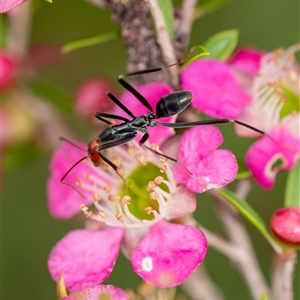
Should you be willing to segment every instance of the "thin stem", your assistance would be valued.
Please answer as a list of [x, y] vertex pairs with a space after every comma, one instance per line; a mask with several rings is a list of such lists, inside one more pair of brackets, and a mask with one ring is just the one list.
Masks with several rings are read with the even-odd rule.
[[293, 287], [292, 283], [293, 279], [293, 273], [295, 268], [297, 256], [296, 251], [291, 253], [280, 256], [275, 253], [273, 263], [272, 284], [272, 288], [274, 296], [274, 300], [293, 300]]
[[9, 15], [9, 24], [8, 45], [8, 49], [18, 56], [22, 59], [26, 56], [28, 48], [30, 31], [31, 23], [31, 4], [33, 4], [29, 1], [22, 4], [19, 14], [13, 15]]
[[[255, 252], [248, 234], [240, 216], [236, 210], [232, 207], [221, 197], [216, 193], [212, 192], [217, 208], [218, 213], [226, 229], [229, 239], [234, 246], [235, 244], [235, 259], [236, 265], [242, 275], [251, 295], [252, 295], [253, 299], [259, 299], [263, 293], [267, 293], [270, 299], [271, 292], [261, 271], [259, 264], [255, 255]], [[245, 198], [246, 198], [247, 194], [250, 189], [249, 184], [243, 180], [240, 180], [237, 190], [237, 193]]]
[[182, 284], [182, 286], [191, 299], [198, 300], [198, 299], [217, 300], [223, 300], [224, 298], [221, 292], [217, 286], [213, 283], [206, 272], [206, 271], [203, 265], [201, 265], [201, 266], [197, 268], [195, 272]]
[[[157, 36], [157, 41], [162, 51], [163, 58], [166, 63], [167, 64], [171, 64], [176, 62], [177, 60], [176, 58], [174, 49], [171, 42], [165, 22], [164, 17], [158, 4], [157, 0], [148, 0], [149, 6], [154, 22], [156, 28]], [[174, 87], [178, 86], [178, 80], [177, 71], [175, 68], [171, 68], [173, 69], [170, 69], [171, 78], [171, 82]]]
[[182, 23], [181, 28], [183, 33], [185, 37], [185, 43], [188, 44], [191, 30], [194, 19], [194, 14], [195, 8], [198, 2], [198, 0], [184, 0], [182, 6]]

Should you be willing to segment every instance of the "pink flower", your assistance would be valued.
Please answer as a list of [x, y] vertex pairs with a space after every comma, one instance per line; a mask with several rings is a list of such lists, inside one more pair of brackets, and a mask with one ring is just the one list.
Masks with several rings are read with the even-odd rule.
[[181, 74], [182, 89], [193, 91], [194, 98], [191, 105], [206, 114], [213, 117], [232, 118], [236, 118], [248, 104], [249, 105], [251, 100], [249, 95], [244, 92], [235, 77], [233, 72], [227, 63], [211, 59], [202, 59], [194, 62], [184, 68]]
[[96, 286], [89, 288], [84, 289], [78, 292], [73, 292], [71, 293], [67, 296], [62, 298], [61, 300], [97, 300], [101, 299], [112, 300], [127, 300], [129, 299], [125, 292], [122, 290], [114, 286], [110, 285], [96, 285]]
[[[183, 135], [180, 143], [178, 160], [192, 172], [193, 172], [194, 176], [190, 176], [179, 164], [174, 171], [176, 180], [177, 183], [181, 183], [194, 192], [201, 193], [212, 188], [219, 188], [226, 185], [234, 180], [237, 173], [238, 167], [236, 159], [232, 153], [228, 150], [222, 149], [216, 150], [223, 142], [223, 137], [219, 129], [214, 126], [207, 125], [192, 128], [186, 131]], [[194, 180], [196, 176], [198, 180]]]
[[300, 207], [285, 207], [287, 208], [282, 208], [276, 211], [273, 215], [271, 219], [271, 228], [274, 234], [281, 240], [291, 245], [300, 246]]
[[[170, 167], [167, 159], [141, 146], [134, 140], [125, 145], [108, 149], [104, 155], [118, 167], [118, 173], [106, 163], [101, 161], [99, 166], [95, 167], [90, 159], [76, 164], [83, 156], [80, 143], [78, 148], [66, 143], [54, 154], [50, 167], [52, 173], [48, 185], [49, 208], [52, 215], [59, 218], [68, 219], [82, 210], [89, 219], [87, 229], [71, 232], [56, 245], [50, 254], [49, 263], [50, 272], [54, 280], [58, 280], [59, 274], [64, 273], [67, 290], [77, 290], [103, 282], [112, 270], [120, 249], [130, 259], [134, 271], [145, 281], [158, 287], [170, 287], [179, 285], [187, 279], [204, 259], [207, 248], [206, 238], [200, 230], [191, 226], [175, 224], [166, 221], [185, 216], [194, 212], [196, 205], [194, 192], [203, 192], [211, 188], [218, 188], [234, 180], [237, 170], [237, 163], [232, 153], [227, 150], [215, 150], [223, 141], [223, 137], [217, 128], [210, 126], [200, 126], [186, 131], [180, 142], [179, 163], [174, 172]], [[165, 136], [156, 136], [156, 140], [165, 140]], [[132, 110], [136, 116], [144, 112]], [[68, 175], [64, 176], [75, 163], [75, 166]], [[157, 145], [151, 145], [153, 150], [158, 151]], [[161, 92], [160, 87], [156, 85], [156, 92]], [[59, 184], [63, 176], [65, 185]], [[84, 253], [89, 253], [88, 263]], [[156, 94], [157, 98], [164, 96]], [[101, 258], [106, 259], [104, 264]]]
[[[299, 68], [295, 63], [293, 56], [295, 52], [299, 50], [299, 45], [295, 45], [285, 50], [278, 50], [264, 55], [261, 60], [259, 73], [254, 79], [252, 90], [252, 102], [250, 106], [245, 109], [239, 117], [239, 120], [246, 123], [255, 124], [255, 126], [268, 134], [260, 139], [251, 146], [247, 153], [245, 158], [246, 164], [252, 172], [254, 177], [260, 185], [266, 188], [270, 188], [274, 185], [276, 174], [281, 170], [289, 170], [294, 167], [300, 155], [299, 120], [299, 113], [295, 111], [292, 103], [292, 99], [287, 97], [285, 93], [293, 94], [298, 98], [299, 88]], [[242, 126], [235, 126], [237, 133], [242, 136], [257, 136], [257, 133], [241, 127]], [[275, 163], [280, 159], [280, 164], [275, 167]]]
[[27, 1], [28, 0], [1, 0], [0, 7], [0, 13], [3, 13], [7, 12], [12, 9], [16, 7], [17, 6], [18, 6]]
[[265, 53], [265, 51], [258, 50], [253, 48], [241, 48], [229, 59], [227, 63], [233, 68], [242, 72], [247, 73], [253, 75], [257, 75], [258, 72], [260, 67], [260, 62], [262, 57]]
[[[116, 147], [107, 152], [107, 157], [120, 166], [120, 172], [127, 182], [126, 186], [118, 174], [110, 167], [103, 165], [97, 168], [89, 161], [80, 163], [66, 178], [66, 182], [76, 186], [84, 198], [69, 186], [60, 184], [60, 179], [66, 171], [67, 158], [82, 157], [82, 152], [74, 147], [70, 150], [71, 145], [64, 144], [62, 148], [70, 152], [70, 156], [63, 157], [64, 150], [60, 149], [55, 154], [51, 164], [52, 174], [48, 184], [49, 206], [52, 215], [63, 218], [68, 218], [80, 211], [80, 200], [88, 205], [94, 202], [94, 209], [90, 209], [85, 205], [81, 205], [81, 209], [89, 218], [88, 229], [73, 231], [63, 238], [52, 250], [48, 262], [50, 272], [54, 280], [58, 280], [59, 275], [63, 272], [67, 289], [73, 291], [89, 287], [102, 282], [107, 278], [112, 270], [120, 248], [131, 261], [134, 270], [146, 281], [160, 287], [180, 285], [187, 278], [204, 259], [207, 247], [207, 243], [204, 235], [200, 230], [190, 226], [172, 224], [164, 221], [181, 217], [194, 211], [196, 207], [195, 195], [183, 186], [177, 186], [167, 162], [151, 151], [140, 148], [136, 142], [132, 142], [128, 147]], [[153, 251], [161, 247], [169, 252]], [[152, 241], [153, 250], [149, 252], [149, 241]], [[169, 237], [162, 240], [156, 237], [164, 235]], [[182, 253], [191, 253], [186, 258]], [[164, 276], [173, 273], [168, 279]], [[152, 263], [150, 269], [146, 262]], [[182, 268], [186, 272], [178, 272]], [[180, 244], [178, 240], [185, 240]]]
[[11, 86], [16, 80], [17, 75], [18, 71], [17, 61], [16, 57], [12, 54], [2, 49], [1, 48], [0, 57], [0, 64], [1, 68], [0, 77], [0, 90], [2, 90]]

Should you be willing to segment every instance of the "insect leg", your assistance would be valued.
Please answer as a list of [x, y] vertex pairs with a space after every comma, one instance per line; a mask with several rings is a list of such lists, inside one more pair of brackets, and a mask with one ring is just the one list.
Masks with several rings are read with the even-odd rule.
[[101, 145], [97, 148], [97, 151], [100, 157], [109, 165], [113, 168], [118, 175], [124, 182], [126, 185], [126, 181], [119, 171], [119, 167], [116, 165], [102, 154], [101, 151], [107, 149], [112, 148], [116, 146], [125, 144], [127, 143], [136, 137], [136, 132], [134, 132], [132, 133], [126, 137], [124, 137], [118, 140], [111, 142], [106, 143]]
[[210, 120], [203, 120], [191, 122], [168, 123], [158, 123], [158, 125], [171, 128], [190, 128], [195, 126], [208, 125], [214, 125], [228, 123], [235, 123], [252, 130], [259, 133], [263, 135], [267, 135], [265, 132], [252, 126], [234, 119], [214, 119]]
[[124, 77], [129, 77], [137, 75], [155, 72], [162, 71], [166, 68], [180, 64], [180, 62], [178, 62], [167, 66], [156, 68], [144, 70], [133, 72], [128, 73], [121, 75], [118, 76], [118, 80], [121, 85], [132, 94], [136, 97], [138, 101], [151, 111], [153, 111], [153, 109], [147, 99], [142, 95], [130, 84], [124, 80]]
[[101, 121], [106, 123], [110, 125], [113, 125], [113, 123], [103, 118], [108, 118], [120, 120], [126, 122], [130, 121], [126, 118], [118, 115], [113, 114], [109, 114], [100, 112], [95, 112], [93, 113], [95, 117]]
[[135, 118], [135, 116], [122, 102], [109, 92], [106, 93], [109, 98], [118, 106], [126, 113], [130, 116], [130, 117]]

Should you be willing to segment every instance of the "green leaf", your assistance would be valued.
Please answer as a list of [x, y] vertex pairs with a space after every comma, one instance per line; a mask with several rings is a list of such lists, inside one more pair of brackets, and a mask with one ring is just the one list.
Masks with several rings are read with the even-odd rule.
[[118, 37], [118, 34], [114, 31], [115, 32], [110, 32], [103, 34], [98, 35], [69, 42], [62, 47], [62, 52], [65, 53], [65, 54], [78, 49], [86, 47], [91, 46], [105, 42], [109, 41]]
[[194, 19], [196, 19], [203, 16], [208, 14], [218, 9], [229, 2], [229, 0], [201, 0], [203, 1], [198, 1], [200, 2], [195, 11], [194, 15]]
[[279, 245], [273, 238], [268, 231], [264, 222], [261, 218], [253, 209], [247, 202], [241, 199], [234, 193], [226, 189], [218, 189], [217, 192], [220, 195], [238, 210], [241, 214], [244, 217], [262, 234], [277, 253], [279, 254], [283, 251]]
[[230, 57], [236, 47], [238, 40], [239, 33], [238, 30], [227, 30], [218, 33], [212, 36], [207, 40], [205, 41], [204, 46], [210, 54], [210, 58], [215, 58], [221, 60], [225, 60]]
[[42, 99], [46, 100], [52, 103], [62, 111], [68, 113], [72, 112], [73, 110], [73, 103], [72, 98], [63, 91], [47, 83], [43, 82], [39, 80], [32, 80], [27, 82], [27, 86], [31, 91]]
[[158, 0], [158, 4], [164, 17], [165, 24], [167, 28], [169, 37], [171, 41], [173, 38], [173, 18], [174, 14], [173, 9], [173, 4], [171, 0]]
[[285, 207], [295, 206], [300, 207], [300, 184], [299, 186], [300, 178], [300, 159], [298, 159], [298, 163], [297, 163], [296, 167], [289, 171], [289, 175], [288, 175], [286, 188], [285, 193], [285, 199], [284, 203]]
[[192, 47], [190, 51], [187, 56], [182, 65], [182, 67], [184, 67], [188, 65], [197, 59], [201, 58], [202, 57], [209, 55], [208, 51], [202, 46], [201, 45], [197, 45], [197, 46]]

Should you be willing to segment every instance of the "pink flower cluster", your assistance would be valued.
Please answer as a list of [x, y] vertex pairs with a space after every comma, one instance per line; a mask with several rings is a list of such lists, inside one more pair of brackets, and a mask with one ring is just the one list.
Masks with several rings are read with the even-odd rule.
[[[250, 148], [246, 154], [245, 159], [246, 164], [259, 184], [265, 188], [271, 188], [274, 184], [276, 175], [281, 169], [288, 170], [294, 167], [299, 157], [300, 146], [299, 131], [299, 67], [294, 60], [294, 53], [299, 51], [299, 43], [285, 50], [281, 49], [268, 53], [251, 49], [243, 49], [238, 52], [227, 63], [211, 59], [205, 59], [199, 60], [185, 68], [181, 74], [182, 88], [193, 91], [194, 99], [191, 105], [211, 117], [228, 118], [234, 118], [251, 125], [267, 133], [260, 137]], [[236, 132], [241, 136], [257, 136], [257, 132], [236, 125]], [[292, 101], [287, 95], [298, 98], [296, 108], [291, 106]]]
[[[69, 168], [85, 154], [80, 148], [85, 147], [78, 143], [78, 149], [66, 142], [54, 153], [50, 166], [51, 176], [48, 183], [49, 210], [54, 218], [69, 219], [82, 210], [88, 218], [85, 229], [74, 230], [61, 239], [52, 250], [49, 257], [48, 266], [53, 279], [57, 280], [63, 272], [68, 291], [77, 291], [101, 283], [108, 277], [112, 270], [120, 250], [130, 259], [134, 271], [145, 281], [159, 287], [170, 287], [179, 285], [187, 279], [204, 259], [207, 249], [207, 241], [201, 230], [191, 226], [167, 222], [193, 213], [197, 205], [194, 192], [201, 193], [212, 188], [219, 188], [234, 180], [237, 172], [237, 163], [233, 154], [228, 150], [216, 149], [223, 143], [223, 136], [215, 126], [201, 126], [187, 130], [180, 140], [178, 158], [181, 164], [173, 168], [169, 164], [168, 160], [142, 147], [135, 140], [127, 145], [112, 148], [104, 154], [118, 166], [126, 185], [118, 174], [110, 167], [104, 164], [96, 168], [89, 159], [79, 164], [68, 174], [65, 180], [66, 186], [59, 182]], [[152, 83], [138, 88], [154, 108], [159, 99], [172, 90], [168, 85], [159, 83]], [[160, 145], [172, 134], [172, 130], [161, 127], [151, 128], [151, 142]], [[143, 113], [143, 107], [136, 105], [136, 99], [126, 92], [120, 100], [136, 115]], [[170, 118], [166, 122], [174, 121]]]
[[[137, 141], [133, 141], [124, 146], [115, 147], [105, 152], [105, 156], [119, 167], [119, 175], [104, 162], [96, 168], [90, 160], [80, 162], [66, 177], [62, 185], [60, 181], [70, 167], [86, 154], [79, 149], [85, 146], [75, 141], [78, 147], [65, 143], [54, 153], [50, 166], [51, 176], [47, 186], [50, 213], [56, 218], [69, 219], [81, 211], [88, 217], [84, 229], [74, 230], [61, 239], [51, 251], [48, 262], [50, 273], [55, 281], [64, 273], [67, 290], [74, 292], [89, 288], [103, 282], [110, 275], [120, 251], [130, 260], [134, 271], [145, 281], [158, 287], [170, 287], [179, 285], [187, 279], [204, 259], [207, 249], [207, 241], [202, 231], [195, 227], [169, 222], [193, 213], [196, 207], [195, 193], [201, 193], [212, 188], [219, 188], [226, 185], [235, 179], [238, 167], [234, 156], [229, 150], [217, 149], [223, 142], [223, 136], [216, 127], [208, 125], [191, 128], [185, 131], [177, 145], [169, 144], [165, 141], [174, 134], [172, 129], [159, 126], [149, 129], [150, 143], [154, 143], [153, 149], [160, 151], [158, 146], [164, 145], [163, 149], [177, 154], [178, 164], [174, 167], [166, 159], [139, 145]], [[196, 61], [185, 68], [181, 74], [182, 88], [193, 92], [194, 98], [191, 105], [212, 117], [234, 118], [251, 124], [267, 133], [251, 146], [246, 155], [246, 163], [256, 179], [262, 186], [269, 188], [273, 185], [276, 173], [281, 169], [289, 169], [293, 167], [299, 154], [299, 138], [297, 129], [299, 113], [291, 112], [282, 117], [280, 111], [284, 104], [284, 87], [293, 92], [299, 82], [295, 82], [294, 73], [297, 69], [292, 57], [298, 46], [294, 46], [284, 51], [269, 53], [251, 50], [241, 50], [228, 63], [210, 59]], [[170, 86], [160, 83], [152, 83], [136, 88], [150, 103], [154, 108], [159, 99], [172, 91]], [[127, 91], [119, 100], [136, 115], [140, 115], [148, 111]], [[248, 136], [254, 133], [237, 127], [238, 134]], [[273, 163], [279, 158], [283, 161], [283, 165], [273, 167]], [[120, 108], [115, 108], [115, 114], [124, 115]], [[173, 116], [163, 122], [174, 122]]]

